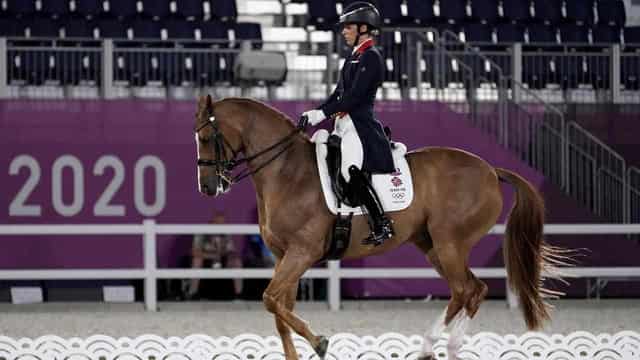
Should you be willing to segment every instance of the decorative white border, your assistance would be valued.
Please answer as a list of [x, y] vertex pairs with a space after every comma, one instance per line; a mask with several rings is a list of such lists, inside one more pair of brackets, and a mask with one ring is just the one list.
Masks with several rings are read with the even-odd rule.
[[[211, 359], [222, 360], [279, 360], [284, 359], [280, 339], [274, 336], [263, 337], [251, 334], [244, 334], [233, 338], [225, 337], [214, 338], [199, 333], [184, 338], [174, 337], [165, 338], [154, 335], [144, 335], [134, 338], [117, 338], [101, 335], [94, 335], [85, 339], [77, 338], [64, 339], [54, 335], [48, 335], [33, 339], [24, 338], [16, 339], [0, 336], [0, 359], [11, 360], [49, 359], [54, 360], [146, 360], [150, 359], [163, 360]], [[484, 332], [465, 337], [464, 344], [459, 354], [459, 360], [640, 360], [640, 332], [624, 331], [613, 334], [593, 334], [583, 331], [565, 335], [550, 335], [532, 332], [519, 336]], [[331, 337], [327, 360], [416, 360], [420, 353], [423, 338], [417, 335], [407, 336], [396, 333], [387, 333], [380, 336], [358, 336], [347, 333], [340, 333]], [[296, 335], [294, 343], [302, 360], [319, 359], [307, 342]], [[448, 360], [445, 341], [449, 336], [445, 334], [443, 339], [437, 342], [434, 348], [437, 360]]]

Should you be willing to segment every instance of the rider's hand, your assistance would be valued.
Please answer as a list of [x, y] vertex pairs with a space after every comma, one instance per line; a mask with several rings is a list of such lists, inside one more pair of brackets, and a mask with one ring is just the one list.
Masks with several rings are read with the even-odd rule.
[[325, 119], [326, 119], [326, 116], [322, 110], [321, 110], [313, 109], [315, 110], [310, 110], [303, 113], [302, 116], [306, 116], [308, 118], [308, 122], [313, 126], [317, 125]]

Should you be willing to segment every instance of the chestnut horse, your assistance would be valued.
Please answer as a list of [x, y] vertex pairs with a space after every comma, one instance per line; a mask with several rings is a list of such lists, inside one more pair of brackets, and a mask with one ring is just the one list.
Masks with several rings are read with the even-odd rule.
[[[428, 147], [410, 152], [406, 155], [414, 181], [414, 201], [406, 210], [388, 213], [394, 224], [396, 235], [379, 246], [363, 245], [360, 241], [369, 235], [369, 226], [365, 216], [354, 217], [350, 244], [343, 257], [349, 259], [381, 254], [409, 241], [422, 251], [437, 271], [448, 283], [451, 293], [450, 302], [440, 318], [424, 336], [424, 345], [420, 359], [434, 359], [433, 345], [451, 323], [452, 329], [448, 349], [453, 355], [460, 348], [468, 320], [474, 317], [488, 290], [487, 286], [470, 271], [467, 259], [472, 248], [495, 224], [502, 210], [503, 202], [499, 181], [506, 181], [515, 188], [516, 197], [506, 228], [504, 252], [509, 285], [518, 296], [527, 326], [531, 329], [539, 328], [549, 317], [549, 307], [542, 296], [559, 294], [542, 288], [542, 272], [548, 272], [561, 262], [560, 250], [546, 244], [543, 239], [544, 205], [541, 195], [527, 180], [508, 170], [493, 167], [477, 156], [458, 149], [439, 147]], [[306, 270], [323, 259], [329, 247], [329, 238], [335, 218], [325, 204], [316, 163], [315, 146], [303, 132], [296, 128], [286, 115], [257, 101], [243, 98], [229, 98], [214, 102], [209, 95], [199, 99], [195, 122], [198, 162], [199, 192], [211, 196], [223, 194], [238, 177], [231, 179], [231, 170], [242, 163], [246, 163], [245, 176], [251, 175], [257, 196], [260, 232], [265, 243], [277, 259], [273, 276], [263, 295], [264, 306], [275, 315], [276, 328], [282, 340], [286, 360], [298, 359], [291, 335], [291, 329], [306, 339], [322, 359], [327, 352], [328, 337], [317, 335], [306, 322], [293, 312], [299, 280]]]

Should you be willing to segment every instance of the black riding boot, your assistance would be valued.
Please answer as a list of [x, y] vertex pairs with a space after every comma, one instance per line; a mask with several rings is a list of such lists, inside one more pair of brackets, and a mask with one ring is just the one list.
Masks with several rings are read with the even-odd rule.
[[394, 234], [392, 223], [385, 215], [380, 201], [367, 176], [359, 169], [355, 166], [351, 166], [349, 169], [351, 179], [349, 183], [351, 189], [356, 195], [359, 201], [366, 207], [372, 232], [370, 236], [362, 242], [366, 245], [372, 244], [376, 246], [380, 245], [386, 240], [392, 237]]

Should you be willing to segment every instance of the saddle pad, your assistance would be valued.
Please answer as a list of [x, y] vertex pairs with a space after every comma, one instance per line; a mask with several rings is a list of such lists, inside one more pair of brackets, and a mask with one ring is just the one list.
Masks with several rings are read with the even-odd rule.
[[[379, 197], [385, 212], [391, 212], [406, 209], [411, 203], [413, 199], [413, 187], [410, 169], [406, 160], [405, 155], [407, 150], [405, 145], [400, 143], [394, 142], [396, 148], [392, 151], [396, 172], [388, 174], [374, 174], [372, 177], [372, 184]], [[330, 211], [334, 214], [343, 213], [352, 213], [360, 216], [363, 212], [361, 207], [354, 208], [342, 204], [338, 209], [336, 197], [331, 187], [331, 180], [328, 171], [326, 158], [327, 154], [327, 148], [326, 143], [330, 134], [327, 130], [321, 129], [314, 133], [311, 139], [316, 145], [317, 164], [325, 200]]]

